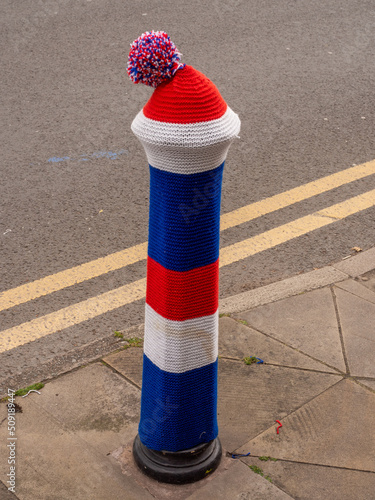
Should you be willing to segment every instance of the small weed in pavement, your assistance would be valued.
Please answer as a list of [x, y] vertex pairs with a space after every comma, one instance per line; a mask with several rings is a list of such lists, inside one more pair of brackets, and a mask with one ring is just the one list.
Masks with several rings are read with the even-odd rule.
[[239, 323], [246, 325], [248, 325], [248, 322], [245, 320], [238, 320]]
[[257, 363], [257, 358], [254, 356], [250, 356], [252, 357], [247, 357], [243, 358], [243, 360], [246, 365], [250, 365], [256, 363]]
[[258, 474], [263, 477], [270, 482], [272, 482], [272, 480], [269, 476], [265, 476], [262, 470], [262, 469], [255, 465], [250, 465], [249, 467], [254, 473]]
[[16, 396], [22, 396], [26, 395], [29, 391], [34, 390], [38, 390], [43, 388], [45, 384], [41, 383], [37, 383], [24, 388], [19, 389], [13, 394]]
[[121, 332], [117, 331], [115, 331], [114, 334], [115, 337], [123, 339], [123, 334]]
[[262, 456], [257, 458], [262, 461], [270, 461], [268, 460], [275, 461], [276, 463], [277, 459], [269, 456]]
[[130, 347], [142, 347], [142, 339], [137, 337], [133, 337], [135, 338], [124, 339], [128, 344], [124, 346], [124, 349], [126, 349]]
[[220, 313], [219, 316], [219, 318], [225, 317], [229, 317], [232, 315], [229, 313]]

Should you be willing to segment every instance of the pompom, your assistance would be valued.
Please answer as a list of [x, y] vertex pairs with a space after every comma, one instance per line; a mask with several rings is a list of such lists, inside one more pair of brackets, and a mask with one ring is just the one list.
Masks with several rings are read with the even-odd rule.
[[153, 31], [149, 32], [145, 32], [132, 43], [129, 54], [127, 72], [131, 80], [135, 83], [142, 83], [156, 88], [162, 82], [172, 77], [178, 69], [183, 68], [185, 65], [180, 64], [181, 55], [175, 45], [171, 40], [167, 33], [160, 31]]

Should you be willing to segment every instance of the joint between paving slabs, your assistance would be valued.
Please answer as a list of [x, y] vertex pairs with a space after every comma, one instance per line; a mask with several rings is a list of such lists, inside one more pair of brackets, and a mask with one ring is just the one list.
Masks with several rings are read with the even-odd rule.
[[141, 387], [129, 378], [112, 366], [106, 362], [102, 359], [99, 362], [108, 368], [114, 373], [115, 373], [125, 380], [138, 389], [141, 390]]
[[[316, 369], [299, 367], [279, 364], [270, 362], [263, 361], [263, 365], [278, 367], [308, 372], [325, 374], [329, 375], [338, 376], [345, 378], [352, 378], [346, 374], [342, 372], [337, 373], [333, 373], [328, 371], [320, 370]], [[219, 354], [218, 358], [221, 359], [240, 363], [243, 364], [243, 359], [228, 356]], [[258, 364], [257, 362], [253, 364]], [[305, 353], [300, 353], [303, 354]]]
[[[375, 389], [372, 388], [368, 386], [363, 383], [363, 378], [362, 380], [355, 377], [346, 377], [350, 379], [358, 385], [363, 388], [366, 389], [374, 394], [375, 394]], [[373, 381], [373, 379], [370, 379], [370, 381]]]
[[[230, 318], [240, 323], [267, 337], [279, 343], [284, 346], [289, 348], [323, 365], [336, 371], [338, 375], [344, 377], [349, 373], [346, 373], [333, 366], [332, 366], [327, 363], [304, 352], [299, 349], [294, 347], [271, 335], [247, 323], [243, 323], [244, 320], [238, 320], [234, 318]], [[327, 373], [332, 374], [331, 372], [319, 371], [321, 370], [306, 369], [295, 367], [297, 369], [302, 370], [315, 371], [318, 373]], [[295, 368], [289, 366], [281, 365], [274, 364], [274, 366], [279, 366], [288, 368]], [[272, 363], [268, 363], [264, 360], [264, 364], [272, 365]]]
[[337, 324], [339, 333], [340, 340], [342, 351], [343, 356], [346, 368], [346, 374], [350, 376], [350, 372], [348, 360], [346, 353], [343, 335], [342, 333], [342, 329], [341, 322], [339, 314], [337, 302], [337, 298], [334, 290], [334, 286], [330, 286], [335, 311]]
[[[372, 302], [366, 298], [357, 294], [352, 291], [348, 290], [345, 288], [341, 288], [338, 286], [336, 285], [339, 283], [336, 283], [332, 285], [333, 288], [336, 287], [340, 289], [341, 290], [343, 290], [353, 296], [359, 298], [364, 301], [370, 304], [373, 304], [373, 302]], [[368, 291], [368, 287], [367, 289], [365, 286], [363, 286], [362, 282], [357, 280], [357, 279], [350, 276], [348, 276], [348, 279], [350, 279], [358, 284], [362, 286], [362, 288], [366, 291]]]
[[[343, 467], [326, 464], [322, 464], [311, 462], [298, 461], [287, 459], [277, 458], [276, 461], [279, 462], [283, 462], [297, 464], [315, 466], [319, 467], [335, 469], [340, 470], [345, 470], [350, 471], [367, 473], [371, 474], [375, 474], [375, 472], [370, 470], [360, 469], [351, 468], [347, 467]], [[240, 462], [241, 461], [247, 465], [248, 465], [245, 459], [246, 458], [240, 458]], [[251, 455], [247, 458], [258, 458], [260, 457], [255, 455]]]

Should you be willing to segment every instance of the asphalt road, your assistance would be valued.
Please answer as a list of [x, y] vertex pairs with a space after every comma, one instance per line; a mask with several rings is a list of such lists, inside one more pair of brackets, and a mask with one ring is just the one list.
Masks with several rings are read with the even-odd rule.
[[[130, 124], [153, 90], [130, 82], [125, 71], [130, 43], [145, 30], [166, 30], [183, 54], [183, 61], [205, 73], [215, 83], [232, 109], [239, 114], [242, 122], [241, 138], [231, 148], [225, 167], [222, 204], [222, 214], [375, 158], [374, 138], [375, 94], [375, 6], [373, 1], [335, 0], [279, 0], [191, 2], [100, 0], [19, 1], [3, 0], [0, 7], [0, 47], [2, 64], [0, 94], [2, 114], [0, 206], [1, 292], [147, 241], [149, 177], [145, 154], [130, 130]], [[225, 297], [335, 262], [353, 253], [353, 246], [366, 250], [375, 244], [375, 207], [371, 208], [222, 268], [220, 276], [220, 296]], [[143, 321], [143, 302], [138, 301], [1, 355], [1, 378], [46, 361], [111, 332]], [[145, 260], [132, 265], [1, 312], [2, 331], [145, 277]], [[224, 231], [220, 242], [223, 248], [375, 188], [374, 174]]]

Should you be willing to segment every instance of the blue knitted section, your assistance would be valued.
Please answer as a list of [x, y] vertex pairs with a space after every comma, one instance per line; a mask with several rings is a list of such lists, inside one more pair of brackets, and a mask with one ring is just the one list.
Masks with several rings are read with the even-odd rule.
[[139, 435], [143, 444], [149, 448], [160, 451], [176, 451], [188, 449], [216, 438], [218, 434], [217, 417], [217, 361], [203, 367], [179, 374], [166, 372], [160, 369], [144, 355], [141, 410], [141, 418], [139, 426]]
[[148, 255], [157, 262], [168, 269], [178, 271], [186, 271], [213, 263], [219, 258], [220, 213], [221, 187], [224, 162], [215, 169], [205, 172], [187, 175], [173, 173], [156, 169], [150, 165], [150, 209]]

